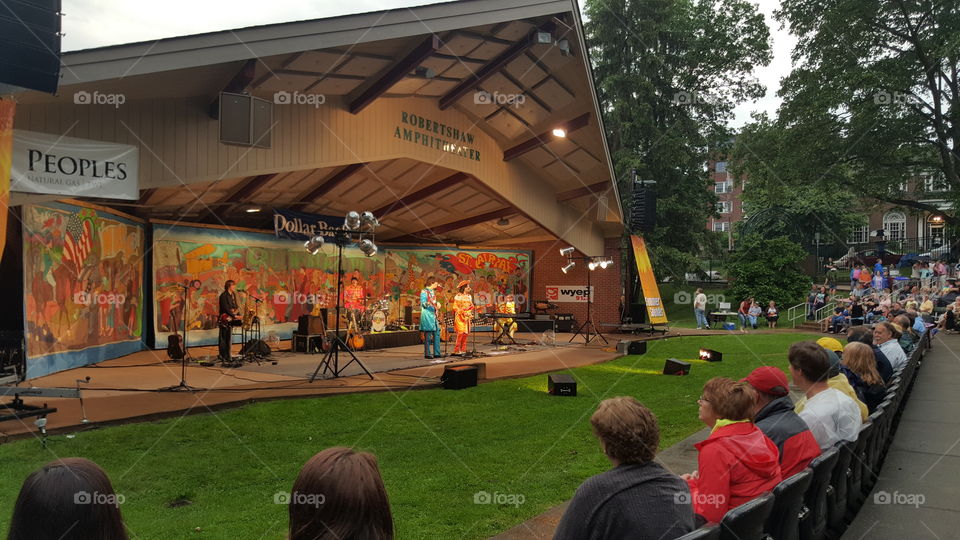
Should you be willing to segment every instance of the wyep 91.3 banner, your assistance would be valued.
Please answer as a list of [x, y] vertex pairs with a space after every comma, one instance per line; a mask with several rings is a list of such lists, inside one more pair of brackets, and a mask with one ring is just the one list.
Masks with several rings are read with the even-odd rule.
[[[546, 286], [546, 298], [548, 302], [567, 303], [584, 303], [588, 301], [588, 290], [587, 285], [567, 285], [565, 286]], [[590, 298], [592, 302], [592, 285], [589, 291]]]

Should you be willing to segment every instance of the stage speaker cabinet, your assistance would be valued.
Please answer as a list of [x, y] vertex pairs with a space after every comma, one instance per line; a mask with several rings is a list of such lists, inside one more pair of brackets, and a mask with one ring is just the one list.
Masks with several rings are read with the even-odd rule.
[[455, 365], [455, 366], [446, 366], [441, 377], [442, 386], [446, 389], [461, 389], [478, 386], [478, 368], [474, 365]]
[[576, 396], [577, 392], [577, 384], [574, 378], [568, 374], [548, 374], [548, 392], [550, 395], [567, 396]]
[[305, 335], [321, 335], [325, 333], [326, 329], [324, 317], [320, 316], [302, 315], [298, 317], [298, 334]]
[[641, 355], [646, 353], [647, 349], [647, 345], [645, 341], [633, 340], [620, 340], [617, 345], [617, 352], [622, 355]]
[[674, 358], [671, 358], [666, 360], [663, 372], [666, 375], [688, 375], [690, 372], [691, 364]]
[[273, 103], [267, 100], [244, 94], [221, 92], [219, 100], [219, 138], [221, 143], [227, 144], [260, 148], [271, 148], [271, 127], [273, 123]]
[[169, 358], [175, 360], [182, 360], [186, 354], [182, 336], [178, 334], [175, 334], [168, 336], [168, 342], [167, 353]]
[[555, 314], [556, 328], [555, 332], [563, 332], [567, 333], [572, 332], [574, 323], [574, 318], [573, 314], [566, 313], [562, 314]]
[[655, 188], [635, 181], [633, 188], [633, 193], [630, 210], [630, 220], [631, 230], [642, 232], [651, 232], [655, 229], [656, 223], [656, 217], [657, 195]]
[[646, 305], [641, 303], [630, 303], [629, 314], [632, 324], [644, 324], [646, 321], [647, 310], [646, 309]]
[[409, 328], [413, 325], [413, 306], [404, 306], [403, 311], [403, 325]]
[[251, 354], [263, 357], [270, 356], [272, 351], [267, 343], [262, 340], [250, 340], [242, 347], [241, 354], [244, 355]]

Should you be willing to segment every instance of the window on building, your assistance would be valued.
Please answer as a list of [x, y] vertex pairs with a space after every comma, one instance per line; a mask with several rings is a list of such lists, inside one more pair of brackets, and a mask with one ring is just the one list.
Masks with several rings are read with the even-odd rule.
[[722, 182], [715, 182], [715, 193], [720, 194], [729, 193], [733, 191], [733, 183], [729, 181]]
[[943, 192], [948, 190], [948, 186], [941, 173], [933, 173], [931, 174], [922, 174], [918, 177], [922, 182], [923, 190], [928, 193], [937, 192]]
[[727, 171], [727, 162], [723, 161], [717, 161], [715, 164], [715, 172], [719, 173], [723, 173]]
[[904, 240], [906, 237], [906, 217], [902, 212], [896, 211], [891, 211], [884, 215], [883, 220], [883, 227], [887, 239], [893, 241]]
[[730, 224], [729, 222], [721, 221], [713, 221], [713, 232], [728, 232]]
[[732, 201], [718, 201], [716, 207], [718, 213], [722, 214], [731, 213], [732, 211], [733, 205]]
[[869, 230], [869, 226], [867, 224], [857, 227], [852, 230], [848, 240], [848, 244], [862, 244], [868, 241]]

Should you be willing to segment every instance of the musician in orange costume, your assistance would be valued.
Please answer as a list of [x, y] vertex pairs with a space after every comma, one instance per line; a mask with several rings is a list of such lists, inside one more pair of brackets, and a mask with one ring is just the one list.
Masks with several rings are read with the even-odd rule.
[[466, 352], [468, 336], [470, 331], [470, 324], [474, 309], [475, 309], [472, 296], [472, 290], [466, 280], [458, 282], [458, 294], [454, 297], [453, 308], [455, 313], [454, 326], [456, 334], [456, 342], [452, 355], [461, 355]]

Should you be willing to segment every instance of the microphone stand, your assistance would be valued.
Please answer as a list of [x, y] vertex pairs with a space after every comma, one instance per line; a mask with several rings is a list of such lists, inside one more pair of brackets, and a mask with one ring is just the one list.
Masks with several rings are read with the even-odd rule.
[[201, 389], [188, 385], [186, 381], [186, 369], [188, 358], [192, 359], [187, 351], [186, 339], [187, 333], [187, 320], [189, 301], [188, 292], [190, 285], [176, 284], [184, 289], [183, 297], [184, 301], [183, 306], [183, 345], [184, 353], [181, 359], [181, 379], [178, 385], [171, 386], [160, 388], [159, 391], [196, 391]]

